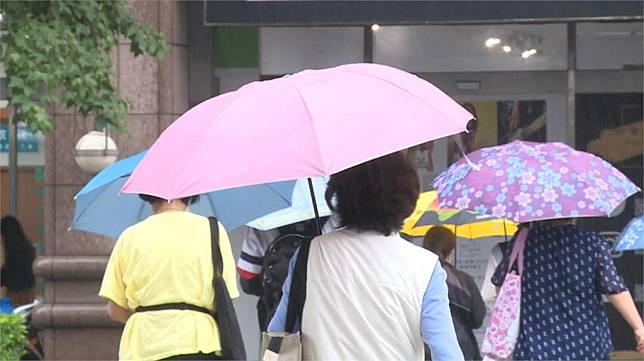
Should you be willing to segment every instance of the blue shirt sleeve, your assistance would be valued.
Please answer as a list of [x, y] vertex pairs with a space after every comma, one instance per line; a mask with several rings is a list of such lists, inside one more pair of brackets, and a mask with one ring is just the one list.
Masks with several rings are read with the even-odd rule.
[[[285, 327], [289, 298], [292, 275], [293, 271], [295, 267], [296, 260], [299, 253], [299, 247], [294, 254], [289, 262], [288, 273], [283, 285], [282, 290], [283, 294], [281, 298], [275, 313], [268, 326], [267, 329], [268, 332], [285, 332]], [[296, 322], [296, 330], [300, 327]]]
[[431, 351], [432, 359], [440, 361], [447, 360], [464, 360], [455, 332], [449, 306], [448, 289], [446, 281], [447, 274], [438, 261], [431, 276], [430, 281], [423, 298], [421, 314], [421, 333], [424, 341], [429, 347]]

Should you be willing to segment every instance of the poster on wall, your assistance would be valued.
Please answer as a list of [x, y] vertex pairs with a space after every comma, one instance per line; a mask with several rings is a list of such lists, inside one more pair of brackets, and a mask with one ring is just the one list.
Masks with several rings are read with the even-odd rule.
[[408, 159], [417, 169], [423, 191], [433, 189], [432, 185], [433, 179], [449, 166], [467, 154], [482, 148], [503, 144], [516, 140], [524, 140], [542, 142], [546, 142], [546, 114], [547, 106], [545, 100], [487, 100], [483, 101], [470, 101], [460, 103], [476, 118], [468, 124], [468, 131], [452, 136], [424, 143], [408, 149], [407, 154]]
[[462, 106], [473, 115], [475, 119], [468, 124], [468, 132], [464, 132], [456, 135], [449, 138], [449, 143], [448, 163], [450, 165], [462, 157], [463, 153], [470, 153], [483, 147], [494, 145], [497, 143], [497, 113], [496, 115], [497, 107], [495, 101], [487, 101], [483, 102], [464, 102]]
[[517, 140], [540, 142], [546, 142], [546, 100], [521, 100], [517, 101], [498, 101], [498, 144], [505, 144]]
[[[469, 126], [469, 133], [462, 133], [449, 138], [448, 164], [451, 164], [461, 158], [464, 153], [468, 154], [482, 148], [511, 142], [515, 140], [524, 140], [542, 142], [546, 142], [546, 100], [498, 100], [496, 101], [475, 101], [462, 103], [464, 107], [476, 117], [476, 121], [471, 122]], [[457, 146], [460, 141], [461, 147]]]
[[443, 138], [418, 145], [409, 149], [407, 155], [408, 159], [415, 167], [419, 176], [421, 184], [421, 190], [425, 191], [433, 189], [432, 182], [435, 177], [447, 168], [447, 140]]

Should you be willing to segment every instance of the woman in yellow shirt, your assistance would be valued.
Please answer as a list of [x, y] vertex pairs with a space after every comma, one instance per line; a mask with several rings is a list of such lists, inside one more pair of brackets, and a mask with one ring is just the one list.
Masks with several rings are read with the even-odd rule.
[[[139, 195], [142, 199], [150, 203], [154, 211], [153, 215], [125, 230], [118, 239], [110, 257], [99, 294], [108, 301], [108, 312], [111, 318], [125, 324], [120, 344], [119, 359], [126, 360], [193, 359], [216, 359], [221, 353], [218, 328], [214, 319], [208, 312], [213, 309], [214, 291], [212, 286], [213, 268], [210, 248], [211, 244], [209, 219], [189, 212], [186, 207], [198, 199], [191, 197], [169, 201], [148, 195]], [[223, 262], [223, 276], [232, 299], [239, 296], [236, 284], [234, 260], [227, 233], [219, 223], [219, 241]], [[184, 304], [183, 310], [174, 305], [172, 309], [167, 309], [167, 304]], [[164, 305], [161, 310], [150, 306]]]

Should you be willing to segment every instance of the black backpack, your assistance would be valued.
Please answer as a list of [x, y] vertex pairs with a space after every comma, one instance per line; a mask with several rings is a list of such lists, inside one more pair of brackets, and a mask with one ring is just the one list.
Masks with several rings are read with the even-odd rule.
[[317, 227], [314, 220], [278, 228], [280, 235], [269, 244], [263, 258], [263, 266], [260, 276], [262, 292], [258, 304], [258, 317], [261, 330], [265, 331], [276, 310], [282, 296], [282, 286], [288, 274], [289, 263], [292, 257], [304, 240], [310, 240], [314, 238], [317, 233]]

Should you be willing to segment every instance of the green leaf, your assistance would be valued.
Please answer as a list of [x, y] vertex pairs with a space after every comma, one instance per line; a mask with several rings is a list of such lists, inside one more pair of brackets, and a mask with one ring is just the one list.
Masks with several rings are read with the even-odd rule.
[[2, 360], [19, 360], [25, 351], [24, 344], [27, 338], [27, 330], [24, 319], [22, 316], [11, 314], [0, 314], [0, 336], [0, 358]]
[[22, 78], [18, 77], [11, 77], [8, 83], [8, 87], [11, 88], [20, 88], [24, 87], [24, 81]]
[[116, 46], [119, 34], [132, 40], [131, 51], [136, 56], [146, 53], [160, 58], [169, 51], [162, 33], [155, 32], [152, 28], [137, 23], [128, 2], [124, 0], [99, 0], [93, 1], [57, 0], [53, 1], [2, 1], [2, 10], [5, 20], [2, 25], [7, 34], [3, 36], [3, 43], [6, 47], [3, 59], [11, 92], [10, 105], [23, 108], [17, 117], [25, 121], [32, 130], [47, 132], [52, 129], [49, 116], [41, 104], [51, 104], [59, 101], [82, 114], [96, 116], [97, 121], [122, 129], [121, 121], [127, 114], [129, 103], [118, 95], [118, 91], [110, 82], [112, 71], [111, 49]]

